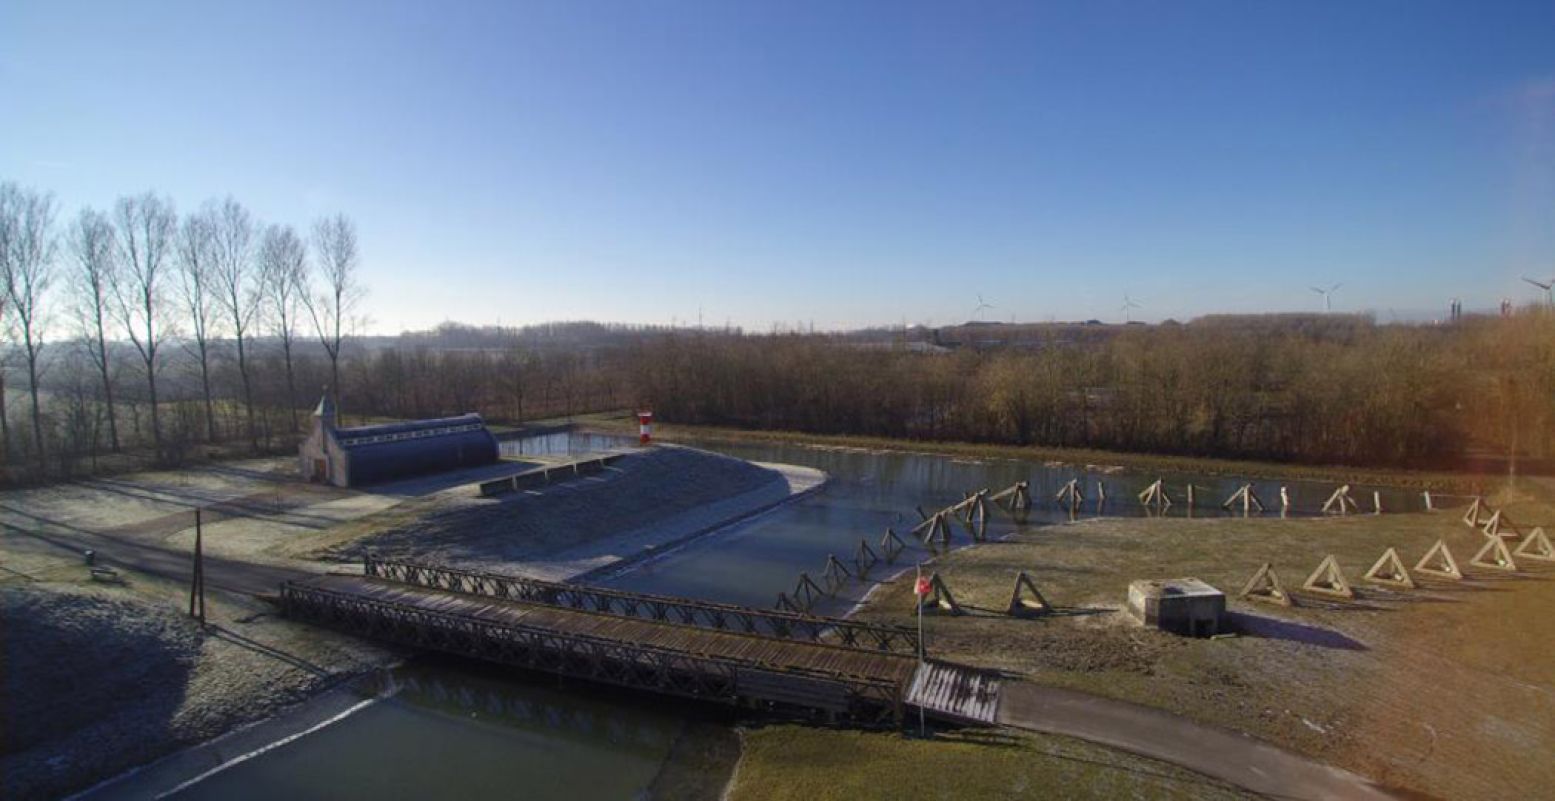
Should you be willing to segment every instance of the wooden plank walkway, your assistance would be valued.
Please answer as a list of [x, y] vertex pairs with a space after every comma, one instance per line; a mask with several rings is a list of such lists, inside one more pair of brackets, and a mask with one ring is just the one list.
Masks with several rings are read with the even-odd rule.
[[930, 661], [917, 670], [906, 696], [906, 703], [952, 720], [992, 725], [996, 722], [1000, 682], [996, 677], [990, 674], [947, 663]]

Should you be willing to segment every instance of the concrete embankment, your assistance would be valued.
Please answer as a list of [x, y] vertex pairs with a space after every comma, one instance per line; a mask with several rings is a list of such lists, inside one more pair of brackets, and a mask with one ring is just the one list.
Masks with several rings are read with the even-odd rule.
[[763, 465], [691, 448], [659, 447], [623, 456], [596, 472], [570, 480], [488, 497], [466, 494], [438, 496], [411, 514], [400, 513], [379, 530], [329, 549], [329, 557], [354, 561], [366, 553], [558, 580], [573, 579], [649, 556], [812, 491], [824, 483], [825, 474], [815, 469], [783, 465]]

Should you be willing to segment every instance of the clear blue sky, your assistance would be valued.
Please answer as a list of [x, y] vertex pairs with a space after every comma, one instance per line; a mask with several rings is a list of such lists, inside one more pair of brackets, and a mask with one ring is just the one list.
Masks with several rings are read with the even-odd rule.
[[1307, 285], [1344, 281], [1335, 308], [1434, 312], [1458, 294], [1473, 308], [1534, 296], [1519, 274], [1555, 275], [1555, 2], [1043, 2], [997, 3], [773, 2], [79, 3], [11, 0], [0, 5], [0, 177], [54, 191], [67, 210], [155, 187], [185, 208], [230, 192], [268, 220], [305, 224], [317, 214], [343, 210], [359, 222], [374, 330], [389, 332], [451, 320], [510, 323], [587, 318], [639, 322], [733, 321], [751, 327], [810, 320], [818, 327], [965, 320], [982, 292], [997, 319], [1117, 319], [1125, 291], [1145, 305], [1138, 318], [1322, 307]]

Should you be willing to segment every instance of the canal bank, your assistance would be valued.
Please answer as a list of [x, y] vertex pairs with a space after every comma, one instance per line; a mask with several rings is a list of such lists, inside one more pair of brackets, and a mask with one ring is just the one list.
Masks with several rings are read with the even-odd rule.
[[[1108, 481], [1115, 499], [1147, 484], [1155, 477], [999, 460], [950, 459], [937, 456], [808, 448], [789, 444], [752, 446], [712, 445], [727, 455], [754, 461], [800, 464], [833, 476], [822, 490], [733, 527], [702, 537], [605, 581], [608, 586], [769, 607], [778, 592], [789, 590], [800, 572], [819, 573], [829, 553], [846, 558], [861, 539], [877, 540], [887, 526], [905, 533], [916, 521], [915, 505], [931, 510], [960, 500], [967, 491], [1028, 480], [1044, 498], [1073, 478]], [[296, 777], [297, 785], [285, 784], [286, 792], [307, 797], [307, 787], [328, 787], [335, 777], [311, 758], [295, 754], [337, 748], [341, 738], [370, 754], [379, 740], [387, 750], [413, 733], [398, 734], [398, 728], [427, 725], [425, 716], [378, 714], [365, 718], [357, 713], [326, 728], [331, 737], [318, 740], [316, 732], [243, 762], [225, 781], [241, 781], [263, 786], [274, 777]], [[1135, 503], [1118, 503], [1062, 511], [1045, 502], [1023, 524], [998, 516], [989, 534], [997, 537], [1078, 516], [1142, 514]], [[503, 737], [504, 747], [526, 755], [509, 761], [514, 770], [499, 777], [505, 782], [523, 782], [542, 760], [526, 756], [546, 752], [545, 738]], [[617, 750], [618, 742], [608, 739], [591, 745], [578, 758], [607, 773], [617, 764], [637, 765], [638, 754]], [[438, 720], [439, 742], [458, 745], [471, 725], [470, 738], [484, 738], [481, 719], [455, 716]], [[506, 702], [511, 705], [556, 689], [546, 681], [521, 676], [502, 681], [515, 696]], [[825, 612], [838, 613], [848, 608], [875, 584], [856, 581], [825, 601]], [[445, 776], [450, 792], [485, 795], [489, 778]], [[376, 770], [390, 774], [416, 774], [429, 769], [415, 759], [381, 760]], [[601, 695], [600, 687], [572, 684], [559, 691], [586, 704]], [[1301, 485], [1290, 489], [1303, 503], [1320, 502], [1326, 487]], [[1208, 494], [1235, 490], [1238, 481], [1198, 477]], [[897, 564], [906, 565], [931, 554], [911, 541]], [[550, 451], [573, 449], [578, 444], [568, 436], [551, 435]], [[635, 706], [652, 700], [608, 695], [614, 704]], [[668, 715], [675, 720], [681, 707], [672, 704]], [[1398, 494], [1388, 499], [1404, 505], [1408, 499]], [[202, 792], [198, 783], [184, 792]], [[432, 669], [447, 671], [445, 662]]]

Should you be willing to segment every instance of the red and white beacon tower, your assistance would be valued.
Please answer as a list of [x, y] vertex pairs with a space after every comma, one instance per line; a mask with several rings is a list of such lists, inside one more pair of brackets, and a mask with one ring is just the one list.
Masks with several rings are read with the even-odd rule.
[[640, 445], [645, 446], [649, 445], [651, 441], [651, 433], [653, 417], [652, 411], [648, 410], [643, 410], [638, 412]]

